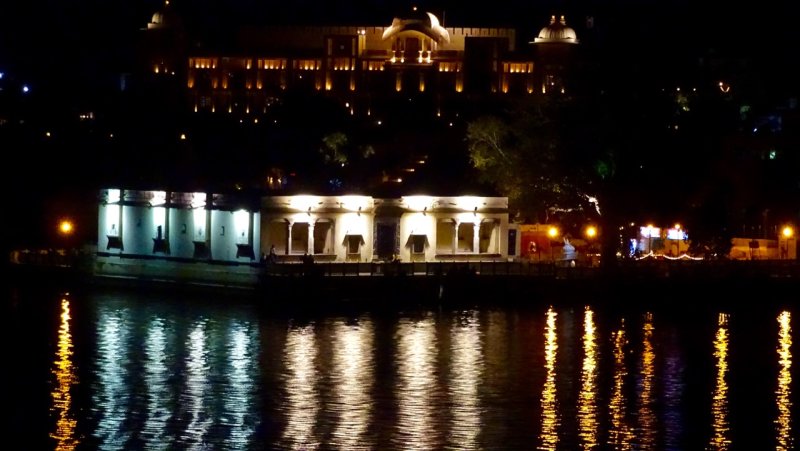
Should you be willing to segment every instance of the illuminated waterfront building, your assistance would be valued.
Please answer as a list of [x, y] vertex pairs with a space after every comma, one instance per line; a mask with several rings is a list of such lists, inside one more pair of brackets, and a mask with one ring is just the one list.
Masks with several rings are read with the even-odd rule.
[[[121, 263], [153, 267], [153, 261], [177, 263], [205, 262], [255, 264], [273, 246], [280, 262], [298, 262], [305, 253], [320, 261], [361, 262], [399, 258], [405, 261], [501, 261], [507, 259], [509, 246], [508, 199], [503, 197], [460, 196], [456, 197], [414, 196], [386, 199], [363, 196], [318, 196], [314, 195], [270, 196], [254, 199], [222, 194], [106, 189], [99, 195], [97, 250], [98, 261], [110, 271]], [[129, 266], [121, 271], [131, 273]]]

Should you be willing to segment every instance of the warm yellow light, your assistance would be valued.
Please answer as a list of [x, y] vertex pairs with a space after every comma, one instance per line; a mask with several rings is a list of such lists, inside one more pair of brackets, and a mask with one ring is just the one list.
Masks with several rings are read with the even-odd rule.
[[592, 238], [593, 238], [597, 235], [597, 231], [596, 227], [592, 226], [590, 226], [586, 229], [586, 233], [587, 237]]
[[59, 225], [59, 230], [62, 234], [67, 235], [71, 234], [73, 230], [73, 224], [68, 220], [62, 220]]
[[681, 225], [680, 223], [676, 223], [674, 226], [674, 227], [676, 230], [680, 230], [681, 229]]
[[559, 232], [557, 228], [555, 227], [550, 227], [548, 230], [548, 236], [552, 238], [553, 238], [557, 237]]
[[786, 238], [788, 238], [792, 237], [794, 232], [792, 227], [788, 226], [785, 226], [782, 230], [782, 235]]

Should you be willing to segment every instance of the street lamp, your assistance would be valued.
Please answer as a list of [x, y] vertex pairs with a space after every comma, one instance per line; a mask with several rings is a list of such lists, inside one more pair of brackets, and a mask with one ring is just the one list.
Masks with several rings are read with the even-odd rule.
[[598, 232], [596, 227], [590, 224], [585, 230], [585, 234], [589, 243], [588, 249], [590, 252], [589, 259], [590, 257], [590, 265], [594, 267], [594, 254], [596, 253], [593, 248], [595, 243], [593, 241], [596, 237]]
[[789, 258], [789, 245], [794, 235], [794, 230], [792, 226], [787, 225], [782, 228], [781, 232], [781, 236], [783, 243], [780, 247], [781, 254], [780, 257], [781, 259], [785, 259]]
[[59, 233], [64, 236], [70, 236], [73, 232], [74, 230], [72, 222], [66, 219], [61, 221], [60, 222], [58, 226]]
[[547, 232], [549, 237], [551, 241], [550, 245], [551, 261], [554, 261], [553, 241], [558, 237], [559, 233], [558, 227], [552, 226], [550, 227], [549, 227]]
[[682, 237], [681, 227], [681, 223], [676, 223], [674, 227], [676, 232], [675, 233], [676, 252], [675, 255], [676, 257], [680, 256], [680, 241]]
[[652, 224], [648, 224], [647, 229], [649, 241], [648, 244], [648, 251], [651, 255], [653, 254], [652, 247], [652, 238], [654, 230], [654, 226]]

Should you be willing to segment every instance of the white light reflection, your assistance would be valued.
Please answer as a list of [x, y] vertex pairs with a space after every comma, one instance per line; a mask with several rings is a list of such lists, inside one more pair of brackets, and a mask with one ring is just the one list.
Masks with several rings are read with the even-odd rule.
[[729, 315], [720, 312], [718, 319], [718, 327], [714, 342], [714, 356], [717, 360], [716, 365], [717, 370], [716, 385], [713, 395], [712, 404], [712, 425], [713, 433], [709, 445], [709, 449], [716, 450], [727, 450], [732, 442], [728, 436], [730, 428], [727, 416], [728, 412], [728, 388], [726, 378], [728, 370], [728, 354], [729, 340], [727, 327], [728, 323]]
[[792, 377], [791, 372], [792, 358], [791, 347], [792, 343], [791, 330], [791, 313], [787, 311], [783, 311], [778, 317], [779, 328], [779, 341], [777, 351], [779, 358], [780, 369], [778, 375], [776, 394], [777, 417], [774, 422], [776, 427], [776, 450], [781, 451], [793, 449], [794, 441], [792, 433], [791, 420], [792, 403], [791, 398], [791, 387]]
[[213, 417], [208, 411], [210, 407], [205, 401], [207, 390], [212, 385], [209, 381], [209, 351], [207, 341], [207, 324], [206, 320], [200, 320], [194, 326], [189, 335], [186, 345], [188, 353], [186, 364], [186, 385], [185, 392], [181, 394], [180, 404], [188, 410], [187, 414], [189, 418], [183, 435], [178, 438], [182, 449], [204, 449], [204, 439], [213, 421]]
[[73, 344], [70, 329], [70, 313], [69, 300], [65, 298], [61, 302], [61, 322], [58, 335], [58, 347], [52, 372], [56, 378], [56, 386], [51, 393], [52, 401], [51, 411], [56, 412], [58, 416], [56, 421], [55, 429], [49, 436], [56, 440], [56, 451], [73, 451], [80, 441], [75, 436], [75, 430], [77, 422], [72, 411], [71, 387], [78, 382], [72, 360], [72, 350]]
[[435, 334], [435, 322], [431, 316], [417, 321], [405, 319], [399, 322], [396, 337], [398, 348], [398, 385], [395, 392], [399, 403], [398, 410], [398, 434], [395, 445], [405, 450], [420, 450], [433, 448], [434, 433], [431, 400], [436, 382], [436, 364], [435, 360], [437, 346]]
[[481, 411], [478, 394], [478, 388], [481, 384], [484, 364], [481, 333], [479, 328], [480, 324], [477, 311], [468, 311], [457, 317], [457, 321], [453, 323], [451, 333], [451, 351], [452, 361], [449, 388], [449, 393], [453, 404], [452, 419], [452, 426], [449, 437], [451, 448], [460, 450], [478, 449], [477, 437], [481, 429]]
[[632, 449], [631, 441], [633, 437], [633, 432], [626, 419], [627, 414], [625, 392], [624, 388], [626, 379], [628, 374], [627, 367], [625, 360], [628, 342], [625, 333], [623, 320], [622, 327], [612, 334], [614, 346], [613, 354], [614, 358], [613, 389], [609, 407], [610, 413], [610, 426], [608, 440], [608, 444], [615, 449], [623, 451]]
[[541, 421], [542, 429], [540, 436], [540, 446], [536, 449], [549, 450], [556, 450], [558, 443], [558, 439], [557, 430], [560, 423], [556, 394], [556, 359], [558, 346], [557, 341], [556, 319], [557, 313], [550, 307], [546, 314], [545, 343], [545, 365], [546, 375], [541, 397], [542, 417]]
[[232, 324], [227, 347], [229, 355], [229, 366], [227, 371], [228, 383], [225, 392], [225, 420], [231, 431], [225, 442], [232, 449], [246, 449], [250, 443], [254, 430], [252, 422], [252, 400], [255, 395], [255, 382], [253, 374], [258, 355], [253, 348], [257, 342], [249, 333], [249, 324]]
[[319, 408], [319, 396], [316, 386], [316, 382], [318, 378], [315, 366], [317, 355], [317, 349], [315, 341], [315, 333], [313, 325], [303, 327], [293, 328], [288, 332], [284, 358], [287, 374], [285, 382], [285, 389], [287, 393], [287, 424], [283, 436], [284, 448], [302, 450], [318, 449], [319, 444], [313, 434], [314, 427]]
[[144, 371], [144, 378], [147, 391], [147, 416], [142, 432], [142, 437], [145, 441], [147, 449], [167, 450], [169, 443], [169, 438], [166, 432], [166, 425], [171, 413], [168, 408], [169, 392], [169, 378], [171, 374], [168, 370], [167, 365], [166, 339], [165, 326], [163, 320], [155, 317], [149, 324], [144, 348], [146, 361]]
[[371, 444], [367, 443], [365, 436], [374, 407], [371, 394], [374, 377], [374, 347], [373, 342], [374, 332], [372, 323], [363, 319], [353, 325], [341, 320], [334, 323], [333, 352], [333, 386], [336, 403], [334, 407], [338, 417], [338, 422], [333, 432], [333, 445], [340, 449], [372, 449]]
[[125, 344], [129, 342], [130, 333], [128, 320], [129, 312], [125, 310], [116, 311], [107, 307], [100, 307], [98, 314], [97, 361], [96, 369], [99, 388], [94, 393], [93, 406], [98, 422], [94, 434], [98, 442], [98, 449], [105, 450], [115, 450], [124, 449], [130, 435], [126, 423], [130, 395], [127, 382], [129, 357]]
[[595, 325], [592, 310], [587, 306], [584, 313], [584, 334], [583, 339], [584, 357], [581, 377], [582, 381], [579, 399], [579, 420], [580, 434], [583, 448], [588, 449], [594, 448], [598, 445], [597, 438], [597, 388], [596, 384], [597, 374], [596, 345]]
[[647, 312], [644, 316], [642, 344], [642, 353], [640, 365], [640, 374], [637, 389], [639, 393], [637, 418], [638, 422], [634, 435], [638, 440], [638, 448], [651, 449], [655, 446], [656, 426], [656, 416], [654, 409], [655, 355], [653, 341], [654, 330], [652, 313]]

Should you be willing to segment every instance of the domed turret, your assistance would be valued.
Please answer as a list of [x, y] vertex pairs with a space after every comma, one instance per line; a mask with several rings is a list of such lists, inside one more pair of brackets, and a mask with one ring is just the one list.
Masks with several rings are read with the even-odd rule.
[[176, 28], [180, 26], [180, 21], [177, 15], [171, 7], [169, 0], [166, 0], [163, 9], [154, 13], [151, 18], [151, 20], [147, 25], [147, 29]]
[[446, 29], [441, 26], [438, 18], [430, 12], [420, 12], [415, 7], [409, 15], [402, 17], [395, 17], [392, 22], [391, 26], [385, 29], [382, 38], [385, 40], [403, 31], [412, 30], [422, 33], [440, 43], [445, 42], [450, 42], [450, 36]]
[[537, 37], [534, 39], [533, 44], [558, 43], [577, 44], [578, 42], [577, 36], [574, 30], [566, 25], [564, 15], [560, 16], [560, 20], [556, 20], [556, 16], [553, 14], [549, 25], [541, 29]]

